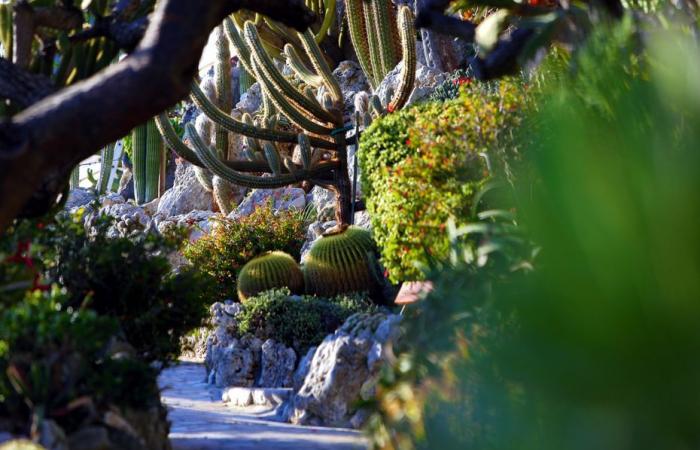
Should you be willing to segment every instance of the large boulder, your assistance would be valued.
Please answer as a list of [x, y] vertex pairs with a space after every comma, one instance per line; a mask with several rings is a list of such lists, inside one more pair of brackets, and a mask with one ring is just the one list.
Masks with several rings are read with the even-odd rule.
[[[338, 81], [343, 95], [344, 105], [344, 123], [349, 123], [353, 122], [354, 108], [354, 99], [356, 94], [363, 91], [368, 91], [370, 87], [364, 73], [357, 62], [351, 61], [342, 61], [333, 72], [334, 78]], [[321, 89], [319, 93], [321, 96], [325, 89]]]
[[116, 219], [114, 224], [107, 230], [107, 235], [111, 237], [122, 237], [129, 236], [135, 233], [144, 232], [151, 224], [151, 218], [142, 207], [129, 203], [112, 203], [108, 202], [107, 206], [103, 206], [99, 211], [99, 215], [106, 215]]
[[170, 217], [164, 219], [162, 216], [156, 215], [155, 219], [157, 223], [158, 230], [162, 233], [166, 233], [176, 228], [185, 228], [188, 232], [187, 236], [190, 242], [195, 242], [203, 236], [211, 232], [213, 225], [211, 219], [220, 215], [211, 211], [205, 211], [195, 210], [188, 213]]
[[160, 200], [157, 211], [157, 215], [166, 218], [188, 213], [194, 210], [212, 210], [212, 196], [198, 181], [195, 174], [194, 166], [186, 162], [182, 161], [177, 164], [174, 184], [172, 188], [166, 191]]
[[[420, 63], [417, 63], [415, 84], [406, 106], [411, 105], [428, 98], [434, 90], [436, 86], [443, 82], [446, 78], [446, 74], [437, 69], [430, 68]], [[388, 105], [391, 99], [389, 94], [395, 91], [400, 83], [401, 71], [403, 68], [403, 61], [401, 61], [385, 78], [375, 91], [384, 105]]]
[[267, 339], [262, 345], [261, 362], [261, 370], [259, 378], [256, 382], [256, 386], [263, 387], [290, 387], [293, 383], [293, 376], [296, 364], [297, 357], [295, 351], [281, 343], [278, 343], [271, 339]]
[[232, 212], [228, 217], [234, 219], [251, 215], [257, 207], [265, 205], [272, 201], [273, 208], [276, 212], [294, 209], [303, 210], [306, 205], [306, 195], [304, 190], [300, 188], [293, 188], [270, 189], [258, 189], [252, 190], [244, 200], [240, 204], [237, 209]]
[[366, 412], [357, 409], [355, 405], [363, 397], [362, 393], [371, 396], [384, 356], [383, 345], [398, 334], [400, 317], [396, 315], [359, 313], [352, 316], [333, 334], [326, 337], [314, 354], [309, 371], [300, 390], [282, 409], [283, 416], [294, 424], [342, 427], [357, 427], [362, 425], [360, 418], [366, 416]]
[[207, 360], [213, 365], [208, 377], [209, 383], [221, 388], [230, 386], [245, 387], [252, 387], [255, 383], [256, 373], [259, 369], [262, 346], [262, 341], [254, 337], [248, 335], [239, 339], [233, 338], [228, 346], [221, 348], [216, 348], [211, 357], [207, 354]]
[[74, 188], [69, 193], [68, 200], [66, 201], [65, 208], [67, 210], [72, 210], [89, 204], [96, 199], [95, 192], [92, 190], [81, 188]]

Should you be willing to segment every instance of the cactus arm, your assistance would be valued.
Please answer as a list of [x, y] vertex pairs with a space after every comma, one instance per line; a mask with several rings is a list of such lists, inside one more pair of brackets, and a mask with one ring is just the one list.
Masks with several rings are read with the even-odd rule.
[[[326, 135], [330, 134], [332, 129], [317, 123], [308, 118], [285, 98], [283, 94], [275, 89], [266, 89], [264, 94], [268, 95], [276, 107], [282, 111], [291, 121], [307, 131], [317, 134]], [[254, 58], [253, 65], [254, 71], [256, 78], [263, 79], [265, 73], [258, 63]]]
[[391, 2], [376, 0], [371, 0], [372, 13], [375, 19], [373, 26], [378, 45], [379, 57], [381, 62], [382, 72], [385, 76], [396, 66], [397, 61], [391, 29], [390, 16], [390, 8], [392, 8]]
[[278, 150], [272, 143], [268, 142], [263, 142], [263, 150], [267, 161], [272, 171], [273, 175], [278, 176], [282, 174], [280, 155]]
[[136, 127], [133, 131], [132, 142], [133, 150], [132, 154], [133, 158], [133, 175], [135, 199], [138, 205], [144, 203], [145, 196], [146, 170], [146, 150], [147, 130], [146, 124], [143, 124]]
[[314, 73], [305, 66], [295, 49], [291, 44], [287, 44], [284, 49], [284, 53], [288, 64], [299, 78], [305, 83], [317, 88], [323, 85], [324, 81], [322, 77]]
[[310, 168], [311, 164], [312, 151], [310, 142], [306, 134], [301, 133], [298, 137], [298, 142], [304, 170], [308, 170]]
[[265, 188], [270, 189], [283, 187], [313, 178], [317, 178], [322, 175], [338, 169], [339, 164], [335, 161], [326, 161], [309, 170], [300, 170], [294, 174], [284, 174], [279, 176], [264, 178], [240, 173], [230, 168], [215, 156], [198, 135], [192, 124], [187, 125], [188, 132], [192, 138], [195, 153], [211, 172], [232, 183], [251, 188]]
[[104, 195], [107, 191], [109, 186], [108, 185], [109, 178], [111, 173], [114, 156], [114, 148], [115, 144], [111, 143], [101, 150], [100, 172], [99, 179], [99, 194]]
[[[234, 119], [222, 111], [208, 99], [196, 83], [191, 84], [192, 89], [191, 98], [197, 107], [201, 110], [213, 121], [219, 123], [228, 130], [235, 133], [263, 140], [291, 143], [296, 143], [297, 139], [297, 134], [251, 126]], [[327, 140], [316, 138], [312, 138], [312, 145], [322, 148], [329, 149], [336, 149], [336, 144]]]
[[416, 70], [416, 57], [415, 30], [413, 14], [408, 6], [402, 6], [399, 11], [398, 20], [399, 29], [402, 51], [403, 66], [398, 87], [387, 109], [392, 112], [402, 108], [408, 100], [413, 90], [415, 84]]
[[232, 185], [227, 181], [218, 176], [212, 176], [212, 189], [213, 195], [220, 210], [225, 215], [230, 214], [233, 209], [233, 205], [234, 193]]
[[335, 19], [336, 5], [336, 0], [326, 0], [325, 5], [324, 19], [319, 30], [315, 35], [315, 40], [318, 45], [324, 40], [330, 29]]
[[382, 82], [385, 75], [386, 75], [383, 71], [379, 48], [381, 44], [378, 39], [377, 33], [373, 31], [376, 19], [373, 8], [365, 2], [363, 4], [363, 11], [366, 28], [364, 31], [366, 35], [367, 39], [374, 83], [376, 87]]
[[[333, 76], [332, 71], [314, 38], [313, 34], [309, 29], [302, 33], [298, 33], [304, 47], [317, 74], [321, 76], [328, 91], [331, 95], [334, 101], [338, 104], [342, 104], [343, 100], [343, 96], [339, 85], [337, 81]], [[334, 122], [338, 126], [342, 126], [342, 117], [339, 122]]]
[[245, 42], [237, 26], [232, 19], [229, 17], [224, 20], [224, 28], [225, 34], [229, 41], [236, 51], [237, 55], [239, 56], [239, 60], [244, 70], [250, 75], [254, 74], [250, 63], [251, 57], [249, 49], [245, 44]]
[[[313, 102], [294, 87], [284, 77], [275, 66], [274, 63], [263, 47], [256, 29], [250, 22], [246, 23], [244, 33], [246, 41], [251, 48], [252, 55], [254, 59], [253, 66], [257, 62], [263, 74], [257, 78], [268, 85], [269, 91], [281, 91], [291, 100], [313, 116], [324, 122], [334, 122], [334, 116], [322, 108], [317, 102]], [[288, 108], [277, 105], [280, 110], [288, 112]]]
[[363, 0], [346, 0], [346, 13], [350, 37], [361, 67], [366, 76], [368, 81], [373, 89], [377, 87], [371, 61], [365, 23], [365, 19], [363, 9]]
[[240, 67], [239, 84], [239, 95], [242, 97], [255, 82], [253, 77], [244, 67]]
[[[230, 112], [233, 108], [232, 101], [231, 74], [230, 52], [228, 41], [225, 36], [223, 26], [216, 28], [216, 56], [215, 71], [216, 103], [219, 108], [226, 112]], [[228, 154], [229, 140], [228, 131], [218, 123], [215, 123], [215, 145], [221, 158], [225, 158]]]
[[163, 142], [154, 120], [152, 119], [146, 123], [146, 147], [145, 170], [144, 202], [148, 203], [158, 196], [160, 172], [160, 165], [162, 160]]

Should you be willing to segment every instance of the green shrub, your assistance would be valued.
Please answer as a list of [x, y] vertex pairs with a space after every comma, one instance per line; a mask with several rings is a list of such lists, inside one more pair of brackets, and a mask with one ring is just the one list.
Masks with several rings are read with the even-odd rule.
[[261, 339], [273, 339], [295, 349], [300, 355], [305, 353], [309, 347], [319, 344], [328, 334], [332, 333], [351, 315], [357, 312], [365, 311], [373, 309], [369, 300], [359, 295], [349, 296], [341, 296], [328, 299], [311, 296], [297, 296], [291, 297], [288, 289], [266, 291], [258, 296], [247, 299], [239, 316], [239, 333], [244, 334], [252, 334]]
[[458, 224], [466, 223], [471, 213], [474, 194], [494, 172], [509, 172], [509, 166], [517, 156], [513, 136], [522, 122], [522, 111], [527, 103], [524, 88], [516, 81], [500, 81], [496, 90], [476, 83], [465, 84], [458, 99], [442, 103], [423, 104], [376, 121], [363, 135], [359, 157], [362, 170], [362, 181], [368, 210], [372, 218], [375, 239], [381, 250], [382, 260], [392, 282], [422, 277], [415, 264], [446, 257], [448, 245], [444, 227], [449, 218], [455, 218]]
[[190, 268], [173, 274], [166, 256], [177, 247], [177, 241], [163, 236], [143, 233], [126, 238], [107, 238], [107, 230], [114, 221], [107, 218], [96, 218], [87, 232], [80, 216], [74, 217], [64, 216], [46, 228], [37, 240], [39, 248], [36, 255], [43, 262], [50, 280], [64, 287], [67, 292], [63, 306], [72, 309], [88, 308], [100, 314], [117, 319], [124, 339], [131, 344], [146, 361], [170, 362], [178, 356], [180, 338], [194, 328], [200, 326], [211, 300], [211, 285], [206, 276]]
[[186, 248], [184, 253], [194, 267], [212, 277], [217, 282], [217, 289], [211, 302], [237, 298], [237, 279], [240, 269], [249, 261], [255, 257], [269, 251], [282, 251], [289, 254], [298, 262], [306, 233], [304, 212], [295, 210], [275, 213], [269, 204], [258, 208], [249, 216], [235, 220], [225, 219], [218, 221], [211, 234], [200, 239]]
[[50, 292], [35, 291], [27, 295], [24, 301], [0, 313], [0, 419], [6, 420], [10, 429], [27, 434], [33, 412], [52, 419], [68, 432], [75, 430], [83, 423], [91, 408], [102, 411], [112, 406], [142, 408], [159, 404], [159, 393], [156, 383], [156, 370], [140, 360], [127, 358], [113, 359], [107, 350], [118, 329], [118, 324], [115, 319], [97, 314], [93, 311], [64, 309], [62, 305], [66, 303], [65, 293], [55, 288]]

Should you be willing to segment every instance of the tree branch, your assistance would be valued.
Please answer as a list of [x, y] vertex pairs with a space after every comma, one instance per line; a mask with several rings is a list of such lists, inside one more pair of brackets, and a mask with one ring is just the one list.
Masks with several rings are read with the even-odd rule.
[[0, 99], [9, 99], [22, 109], [41, 100], [55, 91], [55, 87], [49, 78], [42, 75], [31, 73], [13, 64], [7, 59], [0, 57]]
[[[145, 36], [136, 50], [121, 62], [90, 78], [53, 95], [28, 108], [10, 120], [0, 124], [0, 231], [4, 230], [21, 211], [28, 209], [32, 194], [48, 182], [63, 177], [63, 183], [71, 168], [103, 146], [124, 136], [134, 127], [173, 105], [189, 93], [189, 85], [195, 74], [198, 62], [210, 31], [232, 12], [243, 8], [263, 13], [290, 26], [303, 30], [313, 22], [314, 16], [300, 0], [212, 0], [208, 1], [176, 0], [164, 0], [159, 2]], [[54, 200], [61, 191], [53, 182], [50, 190]]]

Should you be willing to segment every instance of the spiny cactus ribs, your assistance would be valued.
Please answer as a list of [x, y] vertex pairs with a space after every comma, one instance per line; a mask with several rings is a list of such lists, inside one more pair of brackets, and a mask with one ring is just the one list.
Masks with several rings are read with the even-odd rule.
[[304, 290], [304, 277], [298, 264], [290, 254], [279, 251], [273, 251], [257, 257], [247, 263], [239, 272], [237, 286], [239, 300], [243, 302], [247, 299], [267, 290], [286, 287], [294, 294], [302, 294]]

